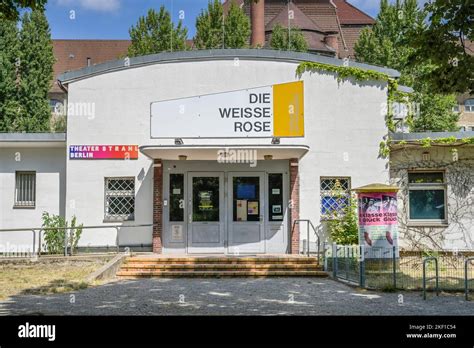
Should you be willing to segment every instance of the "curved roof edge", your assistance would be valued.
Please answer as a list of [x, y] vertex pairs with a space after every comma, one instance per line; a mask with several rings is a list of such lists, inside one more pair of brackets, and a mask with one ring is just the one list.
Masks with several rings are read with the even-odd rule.
[[66, 142], [66, 133], [0, 133], [0, 142]]
[[[99, 64], [73, 71], [66, 72], [58, 76], [58, 80], [64, 85], [73, 81], [107, 73], [154, 64], [176, 62], [211, 60], [234, 59], [236, 58], [277, 61], [298, 62], [308, 61], [321, 63], [338, 66], [343, 66], [344, 60], [315, 54], [264, 49], [217, 49], [215, 50], [198, 50], [171, 52], [164, 52], [157, 54], [143, 56], [130, 58], [128, 65], [124, 59], [120, 59]], [[401, 75], [397, 70], [361, 63], [351, 61], [350, 65], [361, 69], [377, 71], [388, 75], [393, 78], [397, 78]]]

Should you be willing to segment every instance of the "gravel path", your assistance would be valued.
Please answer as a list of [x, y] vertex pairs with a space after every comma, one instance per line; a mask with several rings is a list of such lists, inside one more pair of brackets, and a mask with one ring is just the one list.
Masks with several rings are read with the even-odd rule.
[[[443, 294], [437, 297], [430, 293], [427, 301], [423, 301], [421, 292], [405, 292], [385, 293], [360, 290], [329, 279], [304, 278], [228, 279], [179, 279], [168, 279], [122, 280], [83, 290], [74, 293], [75, 303], [71, 303], [71, 294], [62, 294], [45, 296], [29, 295], [16, 296], [0, 303], [0, 314], [5, 315], [17, 314], [44, 315], [474, 315], [474, 301], [466, 302], [461, 295]], [[404, 303], [398, 303], [402, 295]]]

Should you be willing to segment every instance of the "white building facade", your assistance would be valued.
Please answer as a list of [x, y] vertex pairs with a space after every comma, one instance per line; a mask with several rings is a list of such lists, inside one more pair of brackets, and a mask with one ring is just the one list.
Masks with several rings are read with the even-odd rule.
[[[111, 62], [64, 74], [58, 78], [68, 95], [68, 135], [53, 135], [42, 141], [22, 135], [0, 141], [1, 179], [0, 229], [40, 227], [42, 211], [65, 216], [69, 220], [74, 216], [86, 226], [122, 226], [118, 231], [114, 228], [84, 229], [79, 247], [113, 247], [118, 240], [119, 246], [172, 254], [216, 253], [227, 254], [299, 253], [307, 239], [306, 224], [296, 222], [301, 219], [310, 220], [324, 239], [324, 217], [337, 203], [328, 193], [337, 185], [345, 190], [375, 182], [389, 184], [388, 160], [379, 157], [379, 143], [387, 133], [383, 110], [387, 100], [387, 84], [378, 80], [361, 84], [353, 81], [339, 82], [331, 73], [305, 73], [298, 77], [295, 70], [302, 61], [312, 61], [341, 66], [342, 60], [306, 54], [261, 50], [218, 50], [166, 53]], [[14, 201], [25, 198], [20, 183], [31, 181], [23, 173], [35, 174], [34, 206], [22, 207]], [[397, 71], [362, 64], [350, 63], [361, 68], [379, 71], [396, 78]], [[291, 117], [295, 105], [298, 111], [298, 123], [291, 127]], [[232, 113], [229, 117], [216, 114], [226, 108]], [[22, 162], [15, 161], [16, 152], [22, 153]], [[311, 243], [317, 239], [312, 230], [309, 236]], [[126, 227], [143, 224], [155, 226]], [[289, 102], [278, 105], [280, 99]]]

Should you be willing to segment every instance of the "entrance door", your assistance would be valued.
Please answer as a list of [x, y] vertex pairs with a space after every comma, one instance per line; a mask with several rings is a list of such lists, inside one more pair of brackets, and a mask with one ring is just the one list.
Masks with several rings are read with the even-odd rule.
[[223, 189], [224, 177], [223, 173], [194, 172], [188, 174], [188, 186], [189, 190], [188, 201], [188, 253], [224, 253], [225, 220], [224, 209], [224, 194]]
[[238, 173], [229, 173], [228, 180], [228, 193], [229, 197], [228, 204], [228, 229], [229, 247], [228, 252], [233, 254], [242, 253], [261, 253], [265, 252], [264, 232], [264, 215], [265, 209], [263, 204], [264, 200], [264, 173], [254, 172]]

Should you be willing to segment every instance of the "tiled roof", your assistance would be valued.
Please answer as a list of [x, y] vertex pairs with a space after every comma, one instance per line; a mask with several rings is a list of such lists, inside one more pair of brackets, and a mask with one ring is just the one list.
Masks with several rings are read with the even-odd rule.
[[[280, 13], [267, 23], [265, 29], [267, 31], [271, 31], [275, 25], [280, 24], [281, 26], [288, 27], [288, 21], [292, 27], [296, 27], [303, 30], [309, 30], [313, 31], [324, 32], [324, 30], [320, 27], [301, 11], [294, 3], [290, 3], [288, 7], [283, 8]], [[289, 19], [288, 11], [293, 11], [293, 18]]]
[[62, 92], [57, 84], [56, 77], [65, 72], [79, 69], [87, 66], [87, 59], [90, 58], [91, 65], [97, 64], [117, 59], [126, 56], [128, 48], [130, 44], [130, 40], [53, 40], [53, 49], [56, 60], [54, 67], [54, 83], [51, 92]]
[[[313, 31], [318, 31], [338, 33], [339, 55], [342, 59], [346, 57], [354, 58], [354, 45], [358, 38], [362, 29], [375, 23], [374, 19], [345, 0], [292, 0], [291, 6], [295, 12], [295, 22], [298, 22], [298, 27]], [[267, 34], [274, 27], [275, 22], [287, 26], [287, 18], [286, 14], [288, 6], [284, 0], [265, 0], [265, 22]], [[228, 0], [223, 4], [227, 9], [231, 1], [243, 7], [246, 14], [250, 16], [250, 5], [244, 5], [243, 0]], [[310, 48], [314, 50], [322, 49], [320, 39], [309, 38]], [[312, 22], [318, 29], [310, 29]]]
[[374, 19], [345, 0], [333, 0], [333, 1], [337, 8], [338, 17], [341, 25], [346, 24], [362, 24], [371, 25], [375, 23]]
[[342, 58], [350, 57], [348, 58], [354, 59], [355, 55], [354, 51], [354, 47], [359, 37], [362, 30], [367, 25], [350, 25], [352, 26], [343, 25], [341, 27], [343, 36], [346, 44], [347, 49], [345, 51], [340, 42], [339, 56]]

